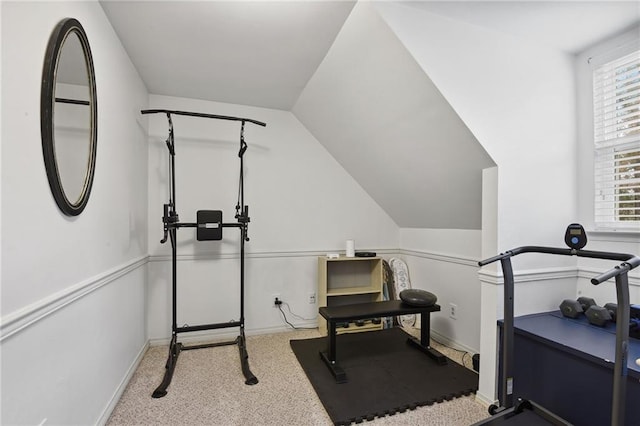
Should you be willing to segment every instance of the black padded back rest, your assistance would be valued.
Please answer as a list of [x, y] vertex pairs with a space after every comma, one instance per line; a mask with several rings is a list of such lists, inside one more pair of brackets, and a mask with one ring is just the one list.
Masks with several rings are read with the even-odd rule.
[[196, 236], [198, 241], [222, 240], [222, 210], [199, 210], [197, 213], [197, 229]]

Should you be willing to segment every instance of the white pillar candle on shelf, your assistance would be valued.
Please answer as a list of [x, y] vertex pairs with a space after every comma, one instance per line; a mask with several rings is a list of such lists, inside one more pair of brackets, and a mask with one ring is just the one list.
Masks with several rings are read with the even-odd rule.
[[346, 243], [346, 257], [355, 257], [355, 244], [354, 240], [347, 240]]

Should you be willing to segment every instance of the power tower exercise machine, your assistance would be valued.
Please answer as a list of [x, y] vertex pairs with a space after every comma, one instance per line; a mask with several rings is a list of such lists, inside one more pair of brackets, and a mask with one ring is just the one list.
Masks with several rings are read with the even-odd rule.
[[[248, 207], [244, 202], [243, 158], [248, 146], [244, 139], [245, 123], [251, 123], [263, 127], [267, 124], [252, 119], [163, 109], [141, 110], [141, 114], [166, 114], [170, 131], [166, 143], [170, 157], [169, 168], [169, 200], [163, 207], [164, 236], [160, 243], [170, 240], [172, 249], [172, 335], [162, 383], [153, 391], [152, 398], [164, 397], [171, 382], [179, 355], [182, 350], [188, 350], [230, 345], [238, 345], [242, 371], [247, 385], [257, 384], [258, 380], [249, 368], [244, 329], [244, 294], [245, 242], [249, 241], [248, 232], [249, 215]], [[198, 210], [196, 223], [180, 222], [176, 206], [175, 163], [175, 145], [172, 115], [178, 115], [241, 122], [239, 156], [240, 168], [238, 198], [234, 223], [223, 223], [222, 210]], [[198, 241], [206, 241], [223, 240], [222, 228], [238, 228], [240, 233], [240, 320], [227, 322], [198, 325], [187, 325], [179, 327], [177, 323], [177, 232], [179, 228], [196, 228], [196, 237]], [[187, 346], [178, 341], [178, 334], [183, 333], [226, 328], [239, 327], [239, 334], [236, 340]]]
[[501, 345], [502, 361], [501, 365], [502, 385], [500, 395], [500, 406], [492, 405], [489, 409], [491, 417], [472, 426], [505, 424], [524, 425], [570, 425], [570, 423], [533, 401], [519, 398], [514, 401], [514, 279], [511, 257], [526, 253], [539, 253], [556, 255], [573, 256], [617, 261], [621, 261], [621, 264], [591, 279], [594, 286], [615, 277], [617, 300], [616, 341], [612, 401], [611, 426], [625, 426], [625, 411], [630, 314], [630, 302], [628, 276], [629, 271], [640, 266], [640, 258], [631, 254], [583, 250], [587, 242], [587, 237], [583, 227], [578, 224], [570, 224], [565, 232], [565, 242], [569, 248], [530, 246], [519, 247], [479, 262], [480, 267], [500, 260], [504, 278], [504, 312], [502, 340]]

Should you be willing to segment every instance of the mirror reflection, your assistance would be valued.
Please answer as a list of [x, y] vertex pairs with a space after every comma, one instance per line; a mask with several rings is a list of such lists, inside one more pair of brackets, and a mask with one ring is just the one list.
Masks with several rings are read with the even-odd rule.
[[60, 54], [55, 89], [54, 122], [54, 148], [60, 181], [66, 197], [73, 205], [78, 204], [83, 191], [89, 167], [91, 136], [90, 131], [91, 125], [89, 81], [83, 48], [76, 32], [72, 32], [66, 37]]

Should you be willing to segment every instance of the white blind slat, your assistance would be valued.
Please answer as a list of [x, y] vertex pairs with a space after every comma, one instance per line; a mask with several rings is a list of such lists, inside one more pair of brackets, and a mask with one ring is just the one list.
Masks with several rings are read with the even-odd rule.
[[631, 227], [640, 229], [640, 51], [635, 51], [626, 56], [602, 65], [594, 71], [594, 138], [595, 156], [594, 160], [595, 184], [595, 197], [594, 209], [596, 225], [617, 228], [626, 228]]

